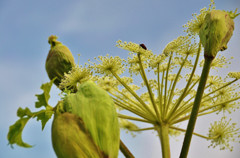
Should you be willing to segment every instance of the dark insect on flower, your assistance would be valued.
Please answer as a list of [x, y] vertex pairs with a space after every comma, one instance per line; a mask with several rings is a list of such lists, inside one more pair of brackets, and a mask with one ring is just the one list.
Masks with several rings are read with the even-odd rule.
[[147, 48], [144, 44], [140, 44], [140, 48], [141, 47], [146, 50], [147, 50]]

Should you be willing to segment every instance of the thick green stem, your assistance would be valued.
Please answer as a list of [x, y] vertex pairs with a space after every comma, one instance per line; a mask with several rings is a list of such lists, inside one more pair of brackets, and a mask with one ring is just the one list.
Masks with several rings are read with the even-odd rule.
[[204, 90], [208, 76], [210, 70], [211, 64], [214, 58], [208, 57], [206, 56], [205, 58], [204, 65], [201, 76], [196, 95], [194, 102], [194, 103], [191, 114], [188, 124], [187, 129], [184, 140], [180, 156], [180, 158], [186, 158], [188, 153], [192, 136], [196, 121], [197, 118], [200, 105]]
[[169, 125], [167, 124], [160, 124], [162, 125], [156, 126], [156, 130], [157, 129], [161, 144], [162, 152], [162, 158], [169, 158], [171, 157], [170, 152], [170, 151], [169, 134], [168, 136], [169, 132]]

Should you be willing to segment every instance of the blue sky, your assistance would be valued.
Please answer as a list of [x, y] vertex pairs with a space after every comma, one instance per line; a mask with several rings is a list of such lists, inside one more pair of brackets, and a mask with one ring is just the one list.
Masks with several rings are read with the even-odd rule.
[[[143, 43], [150, 49], [156, 53], [160, 53], [166, 44], [180, 35], [184, 35], [182, 27], [186, 22], [192, 18], [192, 13], [199, 13], [200, 8], [208, 7], [210, 0], [140, 0], [124, 0], [120, 1], [110, 0], [78, 0], [71, 0], [67, 1], [59, 0], [44, 0], [40, 1], [28, 0], [0, 0], [0, 70], [1, 74], [0, 83], [0, 142], [0, 158], [13, 158], [20, 157], [29, 158], [56, 157], [51, 145], [51, 121], [47, 123], [44, 131], [41, 131], [41, 124], [35, 120], [31, 120], [23, 132], [23, 139], [27, 142], [35, 146], [31, 149], [27, 149], [15, 146], [15, 148], [11, 150], [6, 138], [9, 126], [17, 120], [16, 111], [19, 106], [23, 107], [27, 106], [34, 110], [35, 94], [41, 93], [40, 86], [43, 83], [49, 81], [48, 77], [45, 71], [45, 60], [50, 47], [47, 41], [48, 36], [53, 34], [59, 36], [59, 40], [70, 48], [77, 61], [77, 54], [81, 54], [80, 64], [86, 62], [94, 57], [107, 54], [126, 58], [127, 52], [115, 47], [115, 42], [120, 39], [124, 41], [132, 41], [136, 43]], [[159, 141], [155, 133], [149, 132], [143, 132], [133, 139], [130, 134], [122, 133], [121, 138], [129, 147], [137, 158], [144, 158], [148, 157], [155, 158], [160, 157], [161, 154]], [[235, 150], [232, 152], [215, 149], [208, 149], [209, 142], [198, 138], [194, 137], [192, 141], [192, 145], [190, 149], [189, 157], [217, 157], [221, 158], [228, 157], [235, 157], [240, 154], [239, 148], [239, 144], [235, 144]], [[217, 73], [224, 73], [231, 71], [239, 71], [239, 62], [240, 58], [239, 54], [240, 46], [240, 17], [235, 20], [235, 31], [226, 51], [221, 53], [229, 57], [234, 56], [231, 66], [227, 69], [222, 70]], [[232, 10], [240, 6], [239, 0], [215, 0], [217, 9]], [[171, 143], [172, 157], [178, 157], [182, 141], [183, 136], [178, 138], [178, 141], [171, 139]], [[207, 132], [210, 119], [215, 120], [216, 116], [200, 119], [197, 125], [200, 132]], [[54, 106], [57, 101], [59, 91], [54, 87], [51, 93], [52, 97], [50, 103]], [[239, 111], [233, 114], [233, 120], [238, 121], [240, 115]]]

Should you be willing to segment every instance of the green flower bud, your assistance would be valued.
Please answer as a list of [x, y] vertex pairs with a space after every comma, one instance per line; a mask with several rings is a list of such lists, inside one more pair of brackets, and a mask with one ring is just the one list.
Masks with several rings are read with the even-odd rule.
[[199, 33], [200, 39], [202, 44], [204, 48], [204, 55], [210, 57], [214, 58], [218, 52], [227, 49], [227, 44], [229, 41], [233, 33], [234, 27], [234, 22], [228, 13], [224, 11], [218, 10], [212, 10], [206, 14], [204, 21]]
[[[70, 50], [64, 45], [61, 42], [57, 41], [57, 36], [52, 35], [48, 38], [48, 42], [51, 46], [51, 48], [48, 54], [45, 65], [46, 70], [48, 75], [51, 80], [56, 77], [55, 81], [54, 79], [54, 83], [56, 86], [60, 86], [59, 85], [64, 76], [64, 73], [68, 73], [71, 70], [75, 63], [74, 60], [74, 58]], [[71, 88], [74, 89], [75, 87]]]
[[119, 149], [120, 139], [120, 132], [117, 114], [113, 101], [106, 91], [99, 87], [92, 81], [88, 81], [81, 84], [78, 89], [77, 93], [73, 93], [65, 97], [64, 102], [64, 106], [66, 111], [81, 117], [85, 124], [86, 128], [89, 132], [92, 138], [95, 143], [103, 152], [106, 157], [111, 158], [117, 158]]
[[81, 118], [73, 114], [65, 112], [65, 113], [56, 113], [52, 124], [52, 144], [55, 152], [58, 158], [103, 158], [101, 152], [97, 146], [96, 146], [91, 137], [87, 131], [83, 122]]

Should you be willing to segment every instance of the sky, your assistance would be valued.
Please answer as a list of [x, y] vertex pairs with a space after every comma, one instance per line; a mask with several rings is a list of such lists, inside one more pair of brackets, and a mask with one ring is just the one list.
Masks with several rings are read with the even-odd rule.
[[[192, 13], [199, 13], [200, 8], [207, 7], [211, 0], [123, 0], [119, 1], [113, 0], [71, 0], [67, 1], [61, 0], [44, 0], [40, 1], [30, 0], [0, 0], [0, 88], [0, 158], [33, 158], [31, 157], [40, 158], [44, 157], [49, 158], [56, 158], [55, 154], [51, 145], [51, 119], [47, 124], [43, 132], [41, 129], [41, 123], [33, 119], [28, 123], [23, 132], [23, 140], [28, 143], [35, 146], [32, 148], [24, 148], [16, 146], [13, 149], [9, 146], [6, 138], [9, 127], [17, 120], [16, 112], [19, 107], [29, 107], [34, 111], [35, 94], [41, 94], [40, 88], [41, 84], [49, 81], [45, 68], [45, 62], [50, 46], [47, 41], [48, 36], [53, 35], [57, 35], [62, 43], [68, 46], [72, 52], [76, 60], [81, 53], [80, 64], [84, 64], [88, 59], [92, 59], [96, 56], [109, 54], [113, 56], [127, 57], [126, 51], [120, 49], [115, 46], [117, 40], [130, 41], [137, 43], [143, 43], [155, 53], [160, 53], [164, 48], [167, 43], [181, 35], [184, 35], [182, 25], [186, 24], [192, 17]], [[160, 143], [156, 134], [150, 131], [141, 133], [134, 137], [122, 131], [121, 138], [137, 158], [157, 158], [161, 157], [161, 150]], [[235, 143], [233, 152], [209, 148], [210, 142], [193, 136], [191, 147], [189, 153], [189, 157], [200, 158], [216, 157], [221, 158], [229, 157], [233, 158], [240, 154], [240, 145]], [[228, 57], [233, 56], [232, 64], [227, 68], [216, 73], [223, 75], [230, 71], [239, 71], [240, 67], [239, 63], [240, 57], [238, 54], [240, 49], [240, 17], [235, 19], [235, 30], [232, 38], [228, 45], [228, 49], [221, 53]], [[217, 9], [232, 10], [240, 6], [240, 0], [215, 0]], [[218, 119], [216, 115], [198, 119], [196, 130], [203, 133], [207, 133], [210, 121]], [[180, 152], [183, 136], [171, 139], [171, 153], [173, 158], [178, 157]], [[54, 86], [51, 92], [50, 104], [54, 106], [59, 98], [58, 94], [59, 90]], [[239, 110], [231, 115], [232, 120], [239, 123], [240, 114]], [[124, 158], [120, 153], [119, 157]]]

